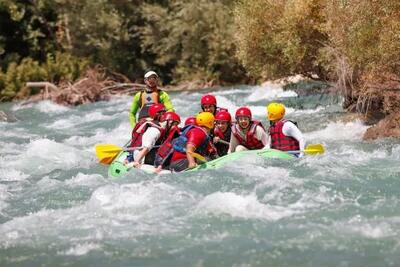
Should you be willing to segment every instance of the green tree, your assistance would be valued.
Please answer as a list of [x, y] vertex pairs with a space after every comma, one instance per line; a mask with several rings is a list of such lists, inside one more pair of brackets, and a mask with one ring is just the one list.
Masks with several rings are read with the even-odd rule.
[[237, 55], [241, 62], [252, 75], [257, 76], [261, 76], [265, 78], [278, 78], [299, 73], [308, 76], [316, 74], [321, 78], [326, 78], [328, 72], [323, 62], [319, 60], [321, 54], [329, 39], [323, 28], [325, 22], [324, 11], [324, 0], [278, 0], [274, 1], [264, 0], [242, 0], [237, 2], [234, 10], [236, 31]]
[[223, 79], [227, 81], [233, 81], [243, 79], [244, 73], [234, 55], [235, 47], [233, 36], [234, 30], [230, 4], [222, 1], [191, 0], [187, 1], [178, 0], [172, 1], [166, 6], [155, 4], [143, 4], [141, 11], [146, 23], [140, 27], [141, 45], [143, 51], [149, 51], [155, 55], [155, 63], [161, 67], [172, 69], [172, 75], [176, 81], [195, 79]]

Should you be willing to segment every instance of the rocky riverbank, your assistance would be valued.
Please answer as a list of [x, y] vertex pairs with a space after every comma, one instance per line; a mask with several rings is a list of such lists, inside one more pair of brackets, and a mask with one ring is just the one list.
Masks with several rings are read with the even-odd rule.
[[385, 77], [372, 83], [365, 83], [364, 87], [353, 90], [347, 97], [344, 106], [349, 111], [363, 113], [365, 122], [371, 126], [366, 132], [364, 136], [364, 140], [370, 140], [389, 137], [400, 138], [400, 80], [392, 76], [390, 77]]

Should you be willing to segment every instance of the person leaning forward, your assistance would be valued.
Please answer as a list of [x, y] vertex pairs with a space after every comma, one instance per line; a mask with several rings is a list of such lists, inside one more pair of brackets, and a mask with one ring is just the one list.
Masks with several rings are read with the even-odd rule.
[[[165, 105], [166, 111], [174, 111], [174, 108], [171, 102], [168, 94], [164, 91], [158, 88], [159, 81], [159, 77], [156, 72], [152, 71], [147, 71], [144, 76], [144, 80], [146, 87], [143, 91], [136, 93], [133, 99], [129, 114], [130, 123], [133, 129], [136, 124], [136, 122], [149, 117], [148, 109], [149, 110], [150, 105], [160, 103]], [[138, 117], [136, 120], [136, 116], [139, 111]]]

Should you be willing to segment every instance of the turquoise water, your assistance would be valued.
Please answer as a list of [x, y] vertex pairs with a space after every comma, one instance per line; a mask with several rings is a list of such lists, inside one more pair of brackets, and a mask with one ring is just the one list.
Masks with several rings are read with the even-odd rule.
[[[136, 171], [119, 180], [112, 180], [107, 177], [107, 168], [97, 164], [93, 145], [101, 143], [125, 144], [131, 135], [127, 111], [130, 105], [131, 97], [119, 97], [109, 101], [68, 108], [46, 102], [25, 106], [17, 103], [0, 105], [0, 109], [12, 112], [20, 120], [15, 123], [0, 123], [0, 266], [260, 266], [400, 266], [400, 142], [388, 139], [365, 143], [361, 138], [367, 127], [359, 121], [347, 122], [339, 121], [343, 114], [336, 97], [316, 95], [297, 97], [294, 91], [284, 91], [276, 87], [232, 87], [216, 93], [219, 104], [232, 112], [243, 103], [250, 106], [256, 118], [265, 121], [265, 104], [272, 100], [280, 100], [288, 105], [288, 118], [298, 121], [309, 143], [323, 143], [327, 150], [324, 155], [285, 161], [249, 157], [239, 162], [233, 162], [218, 170], [155, 176]], [[201, 92], [171, 93], [172, 101], [183, 118], [198, 112]]]

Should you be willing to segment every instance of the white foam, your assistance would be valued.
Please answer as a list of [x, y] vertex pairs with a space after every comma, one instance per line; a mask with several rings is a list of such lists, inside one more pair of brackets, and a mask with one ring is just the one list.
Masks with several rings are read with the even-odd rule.
[[6, 208], [9, 205], [6, 202], [6, 201], [11, 194], [8, 192], [8, 188], [7, 185], [1, 184], [0, 185], [0, 214], [2, 214], [2, 210]]
[[87, 152], [47, 139], [38, 139], [40, 140], [35, 140], [28, 144], [26, 149], [22, 153], [22, 154], [13, 159], [11, 158], [8, 165], [14, 168], [14, 169], [29, 173], [42, 174], [50, 172], [51, 170], [60, 169], [67, 170], [78, 167], [88, 168], [91, 164], [93, 155]]
[[247, 93], [251, 91], [253, 89], [248, 88], [242, 89], [238, 89], [232, 88], [234, 89], [227, 89], [217, 91], [214, 93], [213, 94], [218, 97], [219, 96], [230, 95], [242, 93]]
[[0, 169], [0, 181], [20, 181], [25, 180], [31, 176], [23, 172], [18, 170], [8, 168], [6, 169]]
[[[318, 113], [326, 109], [325, 107], [320, 106], [315, 109], [298, 110], [295, 111], [294, 109], [291, 111], [295, 113], [295, 115], [300, 114], [311, 114]], [[290, 108], [288, 113], [287, 111], [287, 114], [290, 114], [291, 113]]]
[[76, 126], [80, 125], [97, 121], [102, 121], [116, 119], [114, 118], [119, 117], [120, 114], [118, 113], [111, 116], [102, 114], [101, 112], [95, 111], [96, 112], [91, 112], [86, 114], [82, 117], [76, 116], [75, 115], [62, 119], [60, 119], [51, 124], [50, 124], [45, 127], [52, 129], [66, 129], [74, 127], [72, 126]]
[[226, 108], [233, 116], [233, 112], [235, 112], [238, 107], [232, 101], [227, 98], [223, 96], [216, 96], [217, 102], [219, 107]]
[[395, 159], [400, 159], [400, 145], [396, 145], [398, 146], [394, 146], [392, 150], [392, 154]]
[[62, 113], [70, 110], [70, 108], [65, 106], [59, 105], [53, 102], [49, 101], [45, 100], [47, 101], [41, 101], [37, 103], [35, 103], [24, 105], [21, 103], [13, 105], [12, 110], [16, 111], [17, 110], [30, 108], [34, 108], [44, 113]]
[[103, 247], [99, 244], [95, 243], [88, 243], [86, 242], [82, 244], [78, 244], [72, 247], [65, 251], [58, 252], [59, 256], [60, 255], [81, 256], [86, 254], [94, 250], [99, 250]]
[[368, 126], [364, 125], [360, 120], [356, 120], [356, 121], [344, 123], [345, 122], [332, 122], [328, 124], [326, 128], [316, 131], [304, 134], [307, 140], [313, 140], [361, 140], [363, 135], [368, 128]]
[[96, 185], [105, 180], [103, 176], [99, 174], [88, 174], [78, 173], [78, 174], [70, 179], [66, 180], [65, 183], [70, 186], [91, 186]]
[[132, 129], [128, 121], [122, 123], [116, 128], [112, 129], [111, 131], [107, 129], [102, 129], [96, 130], [94, 135], [88, 136], [73, 136], [65, 140], [64, 143], [70, 145], [77, 146], [75, 145], [84, 146], [90, 146], [91, 149], [93, 149], [93, 145], [99, 143], [110, 143], [122, 146], [131, 138], [131, 133]]
[[198, 204], [196, 209], [197, 213], [209, 213], [217, 215], [223, 214], [227, 214], [233, 217], [236, 217], [249, 219], [254, 218], [274, 221], [282, 218], [292, 216], [294, 212], [287, 208], [276, 206], [271, 206], [266, 204], [260, 203], [255, 195], [238, 195], [232, 192], [217, 192], [207, 196]]
[[118, 185], [108, 185], [98, 188], [95, 192], [94, 191], [90, 200], [90, 206], [99, 208], [105, 210], [113, 210], [123, 208], [130, 208], [139, 207], [152, 206], [154, 202], [153, 202], [159, 195], [162, 191], [165, 194], [171, 194], [174, 192], [174, 188], [172, 186], [162, 183], [155, 183], [147, 184], [141, 183], [139, 184], [125, 184], [120, 186]]
[[262, 100], [272, 100], [280, 98], [296, 97], [298, 96], [296, 92], [289, 90], [283, 90], [282, 86], [278, 84], [268, 83], [270, 84], [266, 84], [263, 86], [258, 86], [254, 89], [252, 94], [251, 94], [247, 97], [246, 102], [256, 102]]
[[361, 216], [357, 215], [344, 222], [339, 222], [335, 224], [335, 229], [340, 232], [346, 235], [352, 234], [355, 235], [359, 235], [363, 237], [374, 239], [380, 239], [389, 237], [393, 237], [397, 236], [396, 230], [392, 228], [391, 224], [389, 223], [391, 220], [387, 218], [383, 221], [379, 221], [378, 219], [368, 219]]

